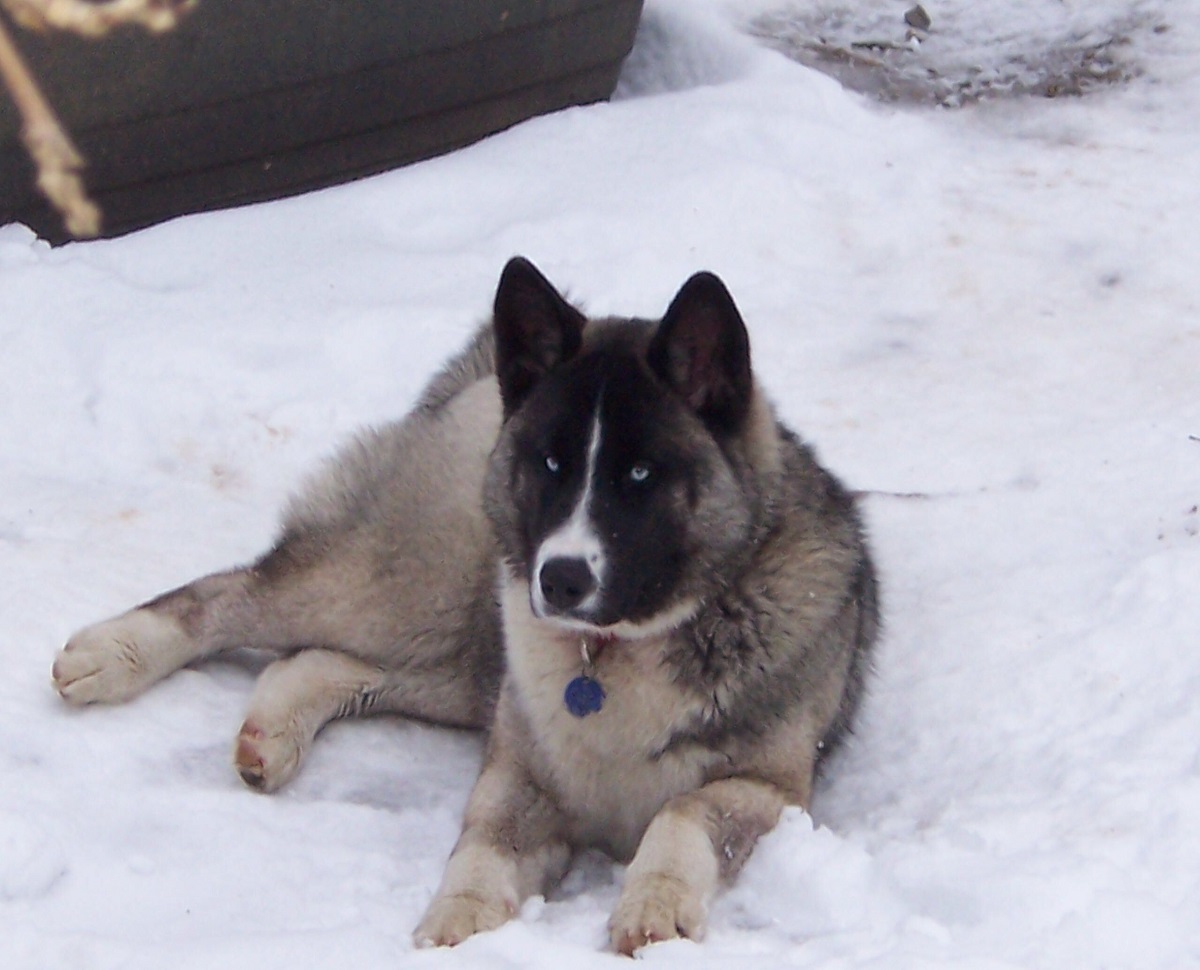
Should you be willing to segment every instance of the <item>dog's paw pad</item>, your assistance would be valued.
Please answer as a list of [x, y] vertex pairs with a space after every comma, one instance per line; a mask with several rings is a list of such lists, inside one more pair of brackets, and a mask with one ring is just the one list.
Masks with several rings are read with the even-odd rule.
[[243, 725], [236, 740], [234, 758], [236, 770], [246, 785], [258, 791], [271, 792], [282, 786], [296, 774], [303, 756], [303, 748], [292, 732], [270, 733], [253, 720], [247, 720]]
[[436, 898], [414, 933], [414, 942], [418, 947], [455, 946], [477, 933], [495, 929], [512, 919], [516, 912], [516, 907], [502, 900], [488, 900], [476, 895], [462, 894]]
[[75, 634], [57, 656], [52, 667], [52, 685], [64, 699], [73, 704], [116, 703], [133, 698], [168, 672], [155, 669], [154, 653], [164, 635], [176, 639], [179, 633], [172, 621], [138, 610], [123, 616], [87, 627]]
[[706, 908], [702, 898], [679, 879], [660, 873], [647, 875], [627, 885], [610, 920], [610, 940], [614, 950], [628, 957], [646, 945], [679, 938], [698, 940], [705, 934]]

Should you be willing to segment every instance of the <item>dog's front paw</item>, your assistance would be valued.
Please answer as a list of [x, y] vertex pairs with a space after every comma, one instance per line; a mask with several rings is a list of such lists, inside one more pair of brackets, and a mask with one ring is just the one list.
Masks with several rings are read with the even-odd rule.
[[177, 652], [180, 639], [185, 636], [174, 620], [142, 609], [85, 628], [75, 634], [57, 656], [52, 669], [53, 686], [64, 699], [73, 704], [118, 703], [132, 698], [173, 670], [177, 664], [163, 661]]
[[474, 894], [457, 894], [436, 898], [414, 932], [414, 941], [419, 947], [442, 946], [455, 946], [477, 933], [495, 929], [512, 919], [516, 912], [515, 906], [503, 900], [490, 900]]
[[651, 872], [627, 882], [609, 923], [611, 946], [619, 953], [630, 957], [637, 950], [649, 944], [681, 937], [698, 940], [705, 934], [706, 906], [703, 897], [683, 880], [665, 873]]

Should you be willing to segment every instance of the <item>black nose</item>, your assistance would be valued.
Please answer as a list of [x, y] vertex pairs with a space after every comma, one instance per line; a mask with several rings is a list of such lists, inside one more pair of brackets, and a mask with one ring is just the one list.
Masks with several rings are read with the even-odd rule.
[[568, 611], [575, 608], [596, 589], [596, 579], [585, 559], [560, 557], [548, 560], [542, 566], [539, 577], [539, 581], [542, 593], [547, 604], [557, 611]]

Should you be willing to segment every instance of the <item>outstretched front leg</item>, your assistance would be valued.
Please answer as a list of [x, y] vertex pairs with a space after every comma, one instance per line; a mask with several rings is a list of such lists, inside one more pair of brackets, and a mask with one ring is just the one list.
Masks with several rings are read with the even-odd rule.
[[625, 886], [610, 920], [611, 946], [626, 956], [648, 944], [680, 937], [699, 939], [704, 935], [708, 903], [721, 878], [731, 878], [741, 868], [759, 837], [774, 827], [789, 799], [773, 784], [748, 778], [732, 778], [714, 782], [670, 800], [652, 820], [628, 869]]
[[449, 859], [441, 885], [413, 937], [418, 946], [455, 946], [475, 933], [497, 928], [515, 916], [525, 899], [548, 888], [562, 877], [570, 860], [570, 850], [564, 836], [561, 814], [546, 793], [533, 781], [501, 728], [493, 733], [484, 767], [469, 800], [462, 833]]

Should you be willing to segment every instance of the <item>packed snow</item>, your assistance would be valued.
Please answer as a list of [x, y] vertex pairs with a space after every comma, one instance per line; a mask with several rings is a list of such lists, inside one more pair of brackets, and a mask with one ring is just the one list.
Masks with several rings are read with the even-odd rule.
[[[1046, 99], [995, 86], [958, 111], [851, 91], [791, 56], [818, 35], [877, 39], [881, 22], [904, 38], [905, 2], [813, 3], [652, 0], [615, 100], [536, 119], [450, 156], [307, 197], [177, 220], [121, 239], [49, 248], [19, 224], [0, 227], [0, 661], [0, 966], [17, 970], [70, 968], [615, 967], [604, 929], [624, 873], [601, 855], [585, 855], [550, 898], [532, 900], [512, 924], [451, 951], [415, 950], [409, 936], [437, 884], [482, 753], [480, 737], [389, 718], [331, 725], [295, 783], [272, 797], [247, 791], [231, 768], [231, 748], [259, 658], [242, 656], [179, 673], [128, 706], [70, 710], [48, 686], [52, 656], [71, 631], [196, 576], [256, 557], [272, 540], [277, 510], [304, 472], [356, 428], [402, 414], [428, 377], [485, 316], [502, 263], [522, 252], [592, 312], [657, 316], [685, 277], [705, 267], [724, 277], [750, 326], [757, 369], [783, 414], [863, 498], [884, 582], [887, 629], [857, 735], [825, 772], [811, 815], [791, 809], [712, 908], [706, 941], [657, 944], [640, 955], [657, 967], [1176, 969], [1200, 965], [1200, 21], [1196, 4], [1111, 0], [928, 0], [929, 36], [940, 66], [971, 64], [970, 50], [1024, 52], [1034, 64], [1054, 43], [1142, 17], [1119, 45], [1122, 70], [1075, 97]], [[788, 37], [757, 37], [772, 16]]]

